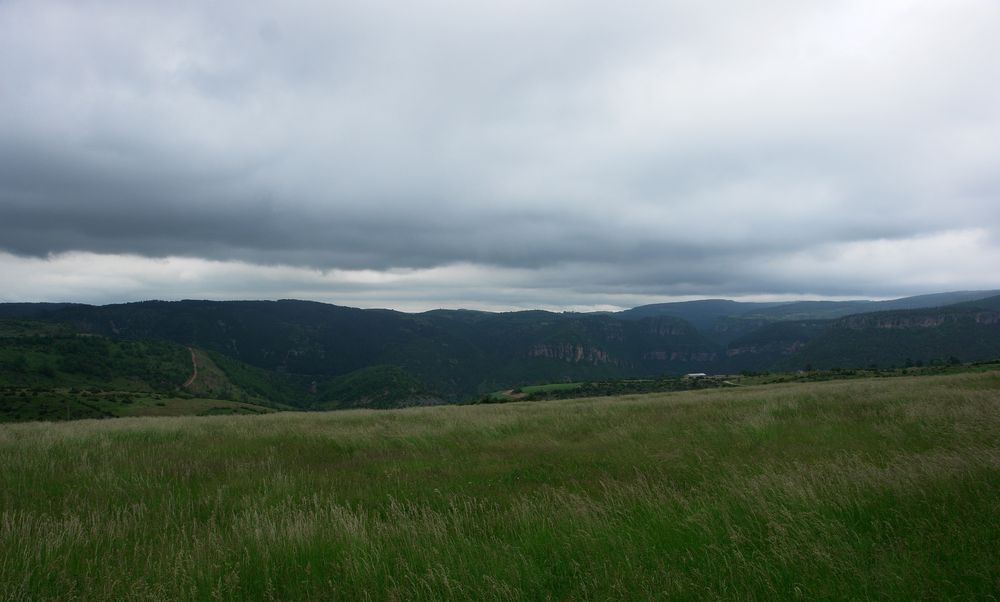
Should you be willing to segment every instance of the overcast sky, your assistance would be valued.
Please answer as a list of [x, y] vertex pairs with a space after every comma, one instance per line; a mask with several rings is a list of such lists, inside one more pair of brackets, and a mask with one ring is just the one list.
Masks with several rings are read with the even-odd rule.
[[675, 0], [598, 2], [550, 0], [191, 2], [0, 0], [0, 301], [77, 301], [101, 303], [157, 298], [267, 299], [304, 298], [357, 306], [421, 310], [435, 307], [580, 309], [625, 307], [662, 300], [713, 297], [758, 299], [890, 297], [946, 290], [1000, 288], [1000, 3], [995, 0]]

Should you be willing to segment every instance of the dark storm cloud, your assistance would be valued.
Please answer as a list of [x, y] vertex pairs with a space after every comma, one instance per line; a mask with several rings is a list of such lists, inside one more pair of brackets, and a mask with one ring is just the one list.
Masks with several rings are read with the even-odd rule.
[[[489, 274], [461, 298], [486, 304], [536, 291], [539, 304], [601, 304], [618, 295], [901, 294], [920, 287], [906, 273], [928, 267], [893, 259], [898, 248], [915, 258], [938, 251], [992, 257], [997, 254], [1000, 123], [999, 45], [994, 34], [1000, 8], [986, 0], [825, 4], [776, 0], [753, 4], [629, 1], [614, 7], [591, 2], [428, 3], [158, 3], [154, 2], [0, 2], [0, 250], [25, 258], [80, 251], [101, 256], [179, 257], [324, 270], [425, 270], [458, 265], [482, 266]], [[298, 288], [349, 293], [367, 285], [374, 294], [423, 296], [419, 277], [388, 284], [312, 281], [302, 276]], [[280, 277], [261, 284], [240, 268], [223, 294], [277, 295], [294, 287]], [[953, 282], [943, 273], [926, 275], [930, 287]], [[991, 285], [965, 275], [959, 286]]]

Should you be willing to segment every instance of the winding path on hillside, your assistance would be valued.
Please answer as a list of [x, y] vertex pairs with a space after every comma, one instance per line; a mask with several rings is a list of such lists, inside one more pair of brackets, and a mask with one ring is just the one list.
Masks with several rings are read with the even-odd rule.
[[197, 358], [194, 349], [191, 347], [187, 347], [191, 355], [192, 365], [192, 374], [183, 385], [183, 388], [187, 388], [193, 384], [197, 378], [198, 374], [198, 367]]

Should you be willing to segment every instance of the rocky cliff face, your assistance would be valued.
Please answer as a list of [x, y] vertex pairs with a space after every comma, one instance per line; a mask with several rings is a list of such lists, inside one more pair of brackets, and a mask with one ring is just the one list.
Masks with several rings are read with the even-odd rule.
[[522, 349], [528, 357], [550, 359], [576, 364], [659, 371], [670, 370], [669, 363], [711, 362], [715, 360], [717, 346], [704, 338], [690, 323], [671, 317], [652, 317], [634, 321], [622, 321], [603, 318], [596, 320], [576, 320], [567, 324], [554, 324], [560, 329], [556, 332], [544, 333], [545, 337]]
[[562, 343], [555, 344], [535, 344], [528, 353], [529, 357], [539, 357], [560, 360], [575, 363], [587, 363], [597, 365], [607, 364], [620, 365], [618, 361], [611, 358], [608, 352], [598, 348], [585, 346], [580, 344]]

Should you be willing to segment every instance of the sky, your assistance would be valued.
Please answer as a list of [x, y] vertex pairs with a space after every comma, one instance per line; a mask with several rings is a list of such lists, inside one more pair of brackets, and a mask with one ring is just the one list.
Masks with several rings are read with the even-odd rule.
[[592, 310], [688, 299], [888, 298], [939, 291], [1000, 288], [1000, 3], [993, 0], [760, 0], [750, 3], [715, 0], [558, 0], [288, 1], [0, 0], [0, 301], [122, 302], [149, 299], [309, 299], [359, 307]]

